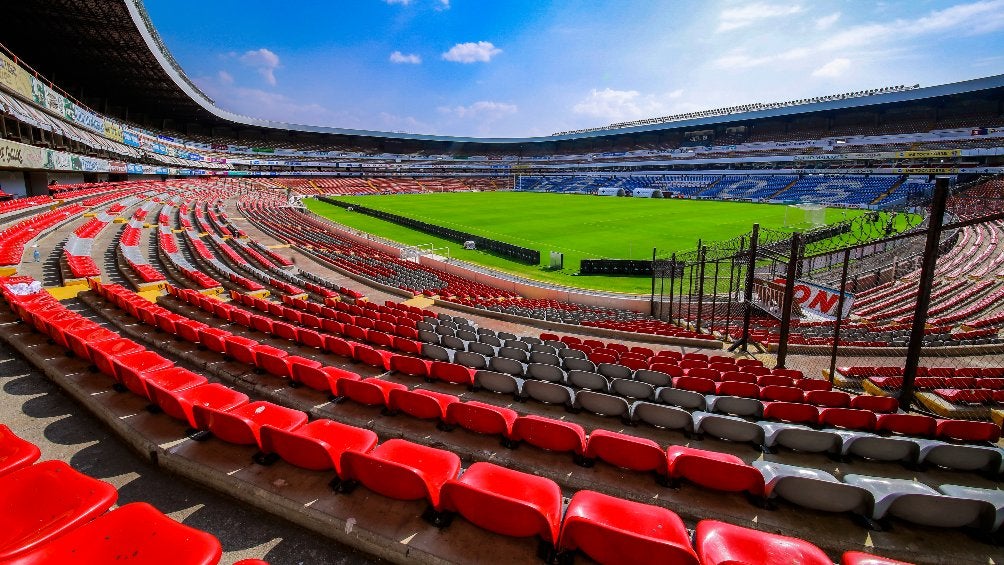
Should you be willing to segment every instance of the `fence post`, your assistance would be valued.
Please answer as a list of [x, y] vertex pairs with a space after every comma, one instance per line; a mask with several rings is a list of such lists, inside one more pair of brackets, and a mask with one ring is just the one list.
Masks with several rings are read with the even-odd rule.
[[698, 249], [698, 257], [700, 268], [698, 279], [698, 286], [697, 293], [698, 297], [696, 322], [695, 326], [695, 330], [697, 333], [701, 333], [703, 306], [704, 282], [706, 266], [706, 247], [703, 246]]
[[791, 246], [786, 273], [786, 279], [782, 305], [782, 314], [776, 366], [774, 367], [781, 369], [785, 368], [792, 309], [793, 309], [795, 280], [799, 272], [801, 241], [801, 233], [793, 233], [791, 241]]
[[[650, 311], [650, 316], [656, 317], [655, 308], [655, 297], [656, 275], [656, 248], [653, 248], [651, 268], [652, 273], [651, 288]], [[660, 308], [660, 316], [661, 314], [661, 306]]]
[[934, 276], [937, 262], [945, 210], [949, 192], [947, 177], [937, 177], [929, 220], [929, 225], [924, 253], [922, 261], [917, 300], [915, 308], [904, 373], [903, 385], [898, 396], [900, 408], [904, 409], [912, 403], [914, 383], [918, 368], [923, 345], [924, 330], [927, 321]]
[[[670, 284], [669, 307], [669, 312], [668, 319], [672, 324], [674, 309], [674, 287], [673, 289], [674, 281], [674, 275], [676, 271], [676, 256], [674, 252], [671, 256], [670, 269]], [[663, 272], [661, 280], [661, 287], [660, 292], [662, 297], [664, 297], [665, 287], [665, 280], [666, 274], [664, 270]], [[661, 319], [665, 319], [662, 316]]]
[[754, 282], [758, 247], [759, 223], [754, 223], [752, 229], [750, 243], [744, 294], [744, 302], [745, 306], [744, 311], [742, 333], [739, 340], [729, 347], [729, 351], [731, 352], [741, 348], [743, 352], [748, 352], [749, 334], [751, 322], [753, 288]]
[[829, 369], [829, 382], [833, 382], [834, 378], [842, 321], [842, 314], [845, 302], [845, 297], [850, 257], [850, 247], [844, 251], [841, 281], [839, 289], [840, 291], [837, 308], [833, 339], [833, 344], [831, 352], [831, 357]]

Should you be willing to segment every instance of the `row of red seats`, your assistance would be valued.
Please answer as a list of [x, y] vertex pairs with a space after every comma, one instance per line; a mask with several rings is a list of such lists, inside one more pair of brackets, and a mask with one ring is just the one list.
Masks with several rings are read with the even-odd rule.
[[42, 232], [65, 221], [70, 218], [83, 212], [84, 208], [77, 204], [62, 206], [54, 210], [32, 216], [0, 231], [0, 266], [7, 266], [20, 264], [25, 244], [36, 237]]

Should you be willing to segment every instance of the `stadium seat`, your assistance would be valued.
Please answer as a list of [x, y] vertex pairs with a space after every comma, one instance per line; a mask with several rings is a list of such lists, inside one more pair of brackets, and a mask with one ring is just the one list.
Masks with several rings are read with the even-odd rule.
[[562, 511], [562, 494], [557, 484], [548, 479], [512, 470], [486, 462], [473, 463], [458, 479], [451, 479], [444, 484], [441, 491], [441, 505], [444, 510], [458, 513], [473, 524], [498, 534], [515, 537], [538, 536], [544, 541], [553, 545], [557, 542]]
[[169, 390], [175, 392], [181, 391], [207, 383], [207, 378], [180, 367], [174, 366], [157, 370], [138, 373], [134, 371], [124, 371], [122, 383], [131, 391], [149, 400], [153, 400], [150, 391], [150, 383], [156, 384], [162, 390]]
[[870, 492], [874, 500], [874, 506], [871, 517], [876, 520], [881, 520], [888, 515], [910, 522], [926, 526], [943, 528], [976, 527], [987, 531], [991, 530], [995, 522], [997, 511], [993, 504], [985, 500], [957, 497], [944, 494], [922, 483], [912, 480], [864, 476], [856, 474], [849, 474], [844, 477], [844, 482]]
[[661, 476], [665, 476], [667, 471], [665, 454], [660, 446], [653, 440], [601, 429], [597, 429], [590, 432], [585, 448], [585, 457], [589, 459], [599, 459], [620, 468], [641, 472], [653, 472]]
[[461, 465], [460, 457], [449, 451], [425, 446], [399, 439], [390, 439], [370, 451], [347, 451], [342, 454], [339, 475], [343, 481], [357, 481], [373, 491], [387, 497], [399, 500], [409, 500], [426, 499], [436, 511], [441, 510], [440, 493], [443, 486], [447, 481], [457, 479]]
[[34, 444], [21, 438], [12, 432], [7, 426], [0, 424], [0, 476], [1, 476], [31, 464], [38, 460], [41, 455], [40, 449]]
[[580, 425], [550, 418], [532, 415], [517, 417], [513, 423], [511, 438], [513, 442], [525, 442], [542, 449], [559, 452], [571, 452], [576, 455], [582, 455], [586, 448], [586, 442], [585, 431]]
[[849, 551], [842, 554], [840, 565], [912, 565], [909, 563], [891, 559], [861, 552]]
[[298, 426], [273, 427], [270, 423], [262, 425], [260, 431], [262, 453], [275, 454], [288, 463], [309, 470], [321, 471], [333, 469], [341, 476], [340, 463], [345, 452], [366, 452], [372, 450], [378, 440], [374, 432], [327, 419], [321, 419]]
[[799, 539], [773, 534], [716, 521], [705, 520], [698, 523], [695, 532], [695, 540], [696, 552], [702, 565], [720, 565], [736, 563], [745, 563], [763, 565], [788, 565], [795, 563], [802, 565], [832, 565], [832, 562], [826, 554], [816, 546]]
[[754, 461], [753, 466], [761, 472], [765, 485], [765, 491], [768, 498], [781, 498], [797, 505], [825, 512], [849, 512], [861, 515], [868, 515], [872, 509], [873, 499], [868, 491], [860, 487], [839, 481], [831, 474], [821, 470], [765, 461]]
[[108, 510], [117, 499], [117, 492], [114, 486], [76, 471], [63, 461], [45, 461], [10, 472], [0, 477], [0, 559], [7, 559], [32, 550], [67, 532], [88, 522]]
[[447, 425], [458, 425], [468, 430], [478, 433], [492, 435], [502, 435], [506, 441], [512, 437], [512, 427], [518, 416], [516, 412], [510, 409], [475, 401], [452, 403], [447, 407], [446, 420]]
[[573, 495], [566, 511], [557, 548], [559, 552], [579, 551], [598, 563], [660, 563], [684, 565], [698, 565], [698, 559], [690, 543], [688, 533], [681, 519], [672, 511], [656, 506], [626, 500], [587, 490], [580, 490]]
[[344, 396], [358, 403], [370, 406], [387, 406], [389, 401], [389, 393], [393, 390], [408, 390], [406, 385], [386, 381], [376, 377], [359, 380], [348, 378], [340, 378], [337, 382], [337, 396]]
[[226, 442], [241, 445], [257, 445], [261, 449], [260, 428], [265, 425], [288, 431], [294, 430], [307, 422], [307, 415], [303, 412], [264, 401], [256, 401], [228, 410], [222, 410], [199, 404], [191, 406], [197, 429], [210, 431], [213, 435]]
[[685, 479], [690, 482], [710, 489], [731, 492], [747, 492], [752, 496], [762, 498], [765, 494], [763, 477], [759, 471], [736, 456], [727, 454], [681, 446], [670, 446], [667, 450], [668, 476], [673, 480]]
[[421, 389], [404, 390], [400, 389], [393, 389], [389, 392], [387, 408], [392, 412], [403, 412], [413, 417], [424, 419], [434, 419], [445, 421], [448, 408], [451, 404], [461, 401], [457, 396]]

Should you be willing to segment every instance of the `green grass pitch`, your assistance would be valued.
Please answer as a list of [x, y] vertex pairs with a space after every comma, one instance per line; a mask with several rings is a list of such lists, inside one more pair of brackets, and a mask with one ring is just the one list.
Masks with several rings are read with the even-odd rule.
[[[577, 276], [580, 260], [596, 258], [651, 259], [653, 247], [660, 253], [695, 250], [699, 238], [706, 242], [729, 239], [749, 232], [754, 224], [776, 229], [784, 229], [786, 205], [669, 199], [620, 198], [577, 195], [504, 192], [481, 192], [339, 197], [341, 200], [539, 250], [544, 264], [530, 267], [479, 251], [465, 251], [461, 244], [445, 240], [315, 200], [305, 201], [310, 210], [344, 225], [409, 245], [433, 244], [437, 247], [449, 247], [451, 257], [542, 281], [576, 287], [647, 295], [651, 289], [651, 279], [642, 277]], [[546, 269], [550, 250], [565, 253], [565, 268], [559, 272]], [[828, 209], [827, 222], [840, 221], [844, 216], [844, 210]], [[847, 218], [859, 214], [858, 210], [846, 210]]]

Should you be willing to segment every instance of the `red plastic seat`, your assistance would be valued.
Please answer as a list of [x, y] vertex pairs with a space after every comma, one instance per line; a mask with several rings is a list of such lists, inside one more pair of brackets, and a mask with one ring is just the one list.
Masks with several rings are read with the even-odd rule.
[[877, 416], [876, 431], [881, 432], [887, 432], [891, 433], [917, 437], [933, 437], [936, 432], [937, 420], [932, 417], [920, 414], [881, 414]]
[[421, 389], [405, 390], [395, 389], [390, 391], [387, 406], [393, 412], [399, 411], [421, 419], [437, 419], [445, 422], [447, 411], [450, 405], [461, 401], [457, 396]]
[[145, 388], [141, 384], [147, 373], [163, 370], [174, 366], [173, 362], [151, 351], [145, 350], [112, 358], [116, 380], [124, 384], [128, 381], [133, 384], [132, 392], [145, 396]]
[[511, 438], [513, 424], [518, 416], [516, 412], [510, 409], [474, 401], [449, 404], [446, 415], [446, 423], [452, 425], [458, 425], [473, 432], [492, 435], [500, 434], [505, 438]]
[[226, 355], [239, 362], [251, 365], [255, 364], [254, 348], [259, 345], [258, 341], [248, 338], [236, 335], [232, 335], [225, 338], [226, 350]]
[[288, 366], [285, 362], [285, 358], [290, 354], [284, 350], [260, 343], [251, 347], [254, 358], [254, 365], [259, 368], [277, 376], [288, 375]]
[[729, 371], [721, 373], [720, 381], [725, 382], [723, 381], [741, 382], [755, 384], [757, 383], [757, 377], [751, 374], [735, 371]]
[[760, 387], [754, 384], [729, 381], [717, 383], [716, 387], [715, 394], [723, 396], [732, 396], [757, 399], [760, 393]]
[[458, 478], [461, 462], [459, 456], [449, 451], [429, 447], [398, 439], [390, 439], [369, 452], [351, 451], [342, 454], [340, 476], [344, 480], [355, 480], [377, 493], [398, 500], [413, 500], [426, 499], [437, 511], [441, 509], [440, 493], [445, 482]]
[[760, 388], [760, 398], [766, 401], [774, 401], [794, 403], [799, 403], [804, 401], [804, 392], [800, 389], [789, 386], [767, 385]]
[[731, 492], [747, 492], [754, 496], [763, 497], [765, 493], [764, 480], [761, 472], [738, 457], [733, 455], [674, 445], [667, 449], [668, 476], [672, 479], [684, 479], [709, 489]]
[[1000, 439], [1001, 428], [996, 424], [991, 422], [986, 422], [959, 420], [938, 420], [936, 427], [935, 438], [942, 439], [972, 442], [984, 441], [995, 442]]
[[326, 336], [324, 349], [334, 354], [350, 358], [354, 358], [354, 353], [355, 345], [341, 338], [333, 336]]
[[226, 354], [226, 338], [232, 335], [230, 332], [217, 328], [206, 326], [198, 329], [198, 340], [201, 345], [212, 351], [223, 354]]
[[338, 381], [337, 396], [345, 396], [358, 403], [373, 406], [387, 406], [389, 401], [389, 393], [393, 390], [407, 390], [407, 386], [382, 380], [374, 377], [360, 380], [342, 379]]
[[322, 350], [326, 341], [326, 337], [317, 331], [309, 329], [298, 329], [298, 342], [305, 346]]
[[0, 559], [7, 559], [34, 549], [104, 513], [117, 500], [117, 492], [114, 486], [78, 472], [62, 461], [44, 461], [9, 473], [0, 478]]
[[432, 361], [430, 367], [430, 378], [456, 384], [473, 385], [476, 370], [456, 364], [439, 361]]
[[893, 413], [897, 411], [899, 407], [898, 401], [895, 397], [885, 396], [860, 395], [852, 398], [850, 406], [857, 409], [869, 410], [876, 413]]
[[249, 398], [246, 394], [238, 392], [218, 383], [211, 383], [178, 391], [174, 391], [160, 388], [156, 382], [148, 382], [147, 387], [152, 401], [170, 416], [180, 420], [186, 421], [191, 428], [196, 428], [192, 407], [196, 405], [223, 411], [229, 410], [249, 403]]
[[368, 452], [377, 444], [378, 438], [372, 431], [326, 419], [320, 419], [292, 429], [274, 427], [267, 424], [262, 426], [260, 432], [262, 452], [274, 453], [290, 464], [306, 469], [318, 471], [335, 470], [338, 475], [342, 476], [341, 460], [345, 452]]
[[831, 391], [814, 390], [805, 392], [805, 402], [818, 406], [829, 407], [850, 407], [851, 399], [850, 395], [841, 391]]
[[175, 321], [175, 328], [179, 337], [191, 343], [200, 343], [200, 332], [202, 328], [209, 328], [207, 324], [193, 320], [187, 319]]
[[819, 426], [831, 426], [846, 429], [868, 431], [874, 431], [876, 423], [876, 414], [870, 411], [850, 408], [820, 408]]
[[428, 379], [431, 366], [431, 362], [420, 358], [401, 355], [393, 355], [390, 360], [390, 370], [404, 374]]
[[512, 440], [517, 441], [524, 441], [542, 449], [559, 452], [570, 452], [580, 455], [585, 451], [586, 439], [584, 430], [579, 424], [533, 415], [517, 417], [512, 426]]
[[144, 347], [137, 343], [131, 340], [123, 338], [115, 338], [94, 343], [87, 343], [88, 357], [101, 372], [107, 375], [114, 377], [115, 373], [113, 362], [114, 358], [136, 352], [143, 351]]
[[794, 381], [794, 386], [806, 392], [815, 391], [828, 391], [832, 390], [832, 384], [826, 380], [818, 379], [804, 378], [802, 379], [798, 379]]
[[763, 417], [768, 420], [773, 420], [811, 425], [815, 425], [819, 419], [819, 411], [817, 407], [810, 404], [782, 402], [764, 402]]
[[65, 338], [68, 344], [69, 348], [77, 357], [93, 362], [90, 356], [89, 344], [96, 344], [100, 342], [120, 338], [119, 334], [99, 326], [93, 328], [69, 330], [65, 334]]
[[989, 389], [945, 389], [939, 388], [932, 391], [937, 395], [951, 403], [964, 405], [973, 404], [983, 404], [991, 402], [993, 398], [993, 391]]
[[41, 452], [36, 445], [14, 434], [7, 426], [0, 424], [0, 476], [32, 464], [39, 459]]
[[515, 537], [539, 536], [545, 541], [553, 544], [557, 541], [562, 510], [562, 498], [560, 489], [555, 481], [484, 462], [477, 462], [470, 466], [459, 478], [446, 481], [441, 490], [441, 505], [444, 510], [457, 512], [467, 520], [480, 527], [499, 534]]
[[305, 364], [292, 364], [292, 380], [312, 389], [327, 392], [333, 395], [339, 395], [338, 382], [343, 379], [361, 381], [361, 376], [353, 372], [330, 366], [321, 366], [315, 367]]
[[849, 551], [843, 554], [841, 558], [841, 565], [912, 565], [909, 563], [860, 552]]
[[251, 329], [265, 333], [270, 335], [273, 331], [273, 324], [272, 320], [262, 315], [252, 314], [250, 317]]
[[685, 565], [698, 565], [698, 559], [689, 542], [689, 535], [679, 516], [665, 508], [626, 500], [583, 489], [574, 494], [565, 513], [558, 544], [559, 552], [578, 550], [597, 562], [607, 564], [659, 563]]
[[682, 377], [677, 377], [673, 379], [673, 387], [679, 389], [686, 390], [703, 394], [714, 394], [716, 390], [716, 384], [713, 380], [684, 376]]
[[166, 368], [153, 371], [148, 371], [141, 373], [125, 372], [122, 383], [131, 391], [152, 401], [149, 383], [155, 383], [160, 389], [176, 392], [199, 386], [207, 382], [206, 377], [177, 366], [171, 366]]
[[282, 322], [273, 322], [272, 327], [272, 333], [276, 338], [292, 341], [299, 341], [299, 332], [297, 328], [290, 323]]
[[16, 562], [20, 565], [34, 565], [68, 563], [115, 563], [127, 561], [131, 565], [162, 565], [166, 560], [175, 565], [216, 565], [222, 554], [221, 544], [214, 536], [174, 521], [146, 503], [131, 503], [118, 508], [51, 541], [20, 557]]
[[654, 472], [660, 475], [665, 475], [667, 471], [666, 457], [660, 446], [654, 441], [646, 438], [600, 429], [596, 429], [590, 433], [586, 444], [585, 457], [592, 459], [599, 459], [618, 467], [641, 472]]
[[390, 370], [390, 358], [394, 355], [392, 351], [374, 349], [368, 345], [362, 344], [357, 344], [354, 350], [354, 359], [370, 366], [376, 367], [385, 371]]
[[794, 563], [801, 565], [833, 565], [831, 561], [824, 552], [814, 545], [803, 540], [741, 527], [717, 521], [705, 520], [698, 523], [695, 533], [696, 552], [702, 565], [711, 565], [745, 563], [761, 565], [790, 565]]
[[264, 401], [256, 401], [228, 410], [221, 410], [199, 404], [192, 407], [192, 412], [198, 429], [210, 431], [221, 440], [238, 445], [257, 445], [261, 448], [260, 435], [260, 428], [264, 425], [291, 431], [305, 424], [308, 418], [304, 412]]

